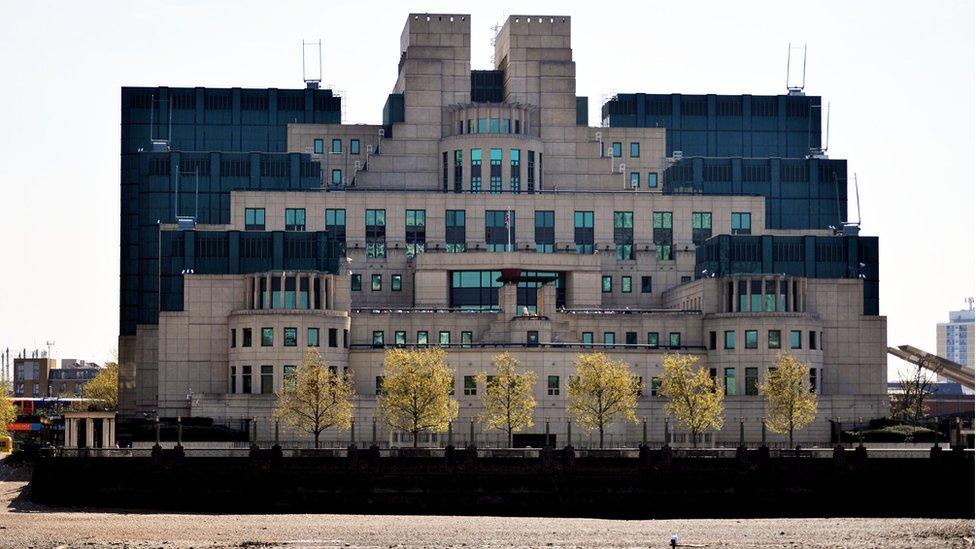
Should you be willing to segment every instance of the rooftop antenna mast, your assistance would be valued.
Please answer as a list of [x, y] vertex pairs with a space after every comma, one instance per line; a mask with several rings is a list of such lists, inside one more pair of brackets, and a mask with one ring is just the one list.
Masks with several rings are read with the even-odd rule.
[[859, 196], [859, 190], [857, 178], [857, 174], [855, 172], [854, 177], [856, 198], [857, 214], [857, 225], [860, 226], [861, 222], [861, 214]]
[[[302, 48], [303, 79], [308, 89], [318, 89], [322, 79], [322, 58], [321, 39], [314, 41], [302, 41]], [[317, 56], [317, 70], [315, 63], [316, 54]]]
[[51, 348], [55, 345], [55, 341], [51, 340], [47, 340], [46, 342], [47, 350], [47, 358], [51, 358], [52, 357], [51, 352]]
[[492, 32], [492, 37], [490, 41], [491, 48], [491, 61], [492, 69], [494, 69], [496, 65], [496, 61], [495, 48], [497, 41], [497, 37], [499, 32], [502, 27], [496, 22], [491, 28]]
[[791, 81], [792, 78], [791, 69], [792, 54], [794, 50], [798, 50], [802, 49], [798, 46], [794, 48], [791, 42], [788, 47], [787, 72], [786, 84], [788, 95], [804, 95], [807, 52], [807, 45], [803, 44], [802, 51], [803, 58], [799, 86], [795, 81]]
[[975, 297], [966, 297], [965, 300], [968, 306], [968, 310], [973, 311], [974, 309], [974, 301], [976, 301], [976, 299], [973, 298]]

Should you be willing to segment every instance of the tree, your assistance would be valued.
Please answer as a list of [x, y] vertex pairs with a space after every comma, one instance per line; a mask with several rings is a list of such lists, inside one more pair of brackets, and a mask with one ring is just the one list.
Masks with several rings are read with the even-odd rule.
[[665, 409], [667, 414], [691, 431], [693, 447], [697, 447], [698, 436], [709, 428], [720, 430], [724, 423], [724, 390], [712, 378], [704, 367], [697, 367], [700, 357], [684, 354], [666, 354], [663, 363], [663, 373], [660, 385], [660, 393], [669, 400]]
[[914, 370], [899, 373], [900, 392], [891, 396], [891, 412], [894, 419], [915, 423], [928, 415], [930, 408], [925, 402], [926, 398], [933, 392], [933, 384], [932, 377], [920, 366], [915, 366]]
[[340, 374], [329, 367], [316, 349], [309, 348], [302, 363], [293, 375], [285, 379], [281, 389], [277, 394], [277, 406], [274, 412], [275, 418], [306, 433], [313, 435], [315, 448], [319, 448], [319, 440], [321, 432], [329, 428], [335, 427], [345, 430], [350, 428], [353, 414], [355, 393], [352, 374], [346, 373]]
[[17, 410], [9, 396], [9, 388], [6, 385], [0, 386], [0, 435], [7, 435], [7, 424], [14, 422], [17, 418]]
[[457, 400], [451, 397], [454, 386], [454, 371], [446, 365], [446, 354], [441, 348], [432, 348], [412, 350], [396, 348], [387, 350], [384, 361], [384, 374], [378, 399], [380, 415], [391, 428], [412, 433], [414, 447], [418, 446], [419, 432], [424, 431], [444, 432], [449, 423], [457, 417], [459, 408]]
[[629, 364], [622, 361], [614, 361], [602, 353], [578, 354], [575, 364], [578, 374], [571, 378], [568, 386], [569, 406], [568, 411], [585, 430], [599, 429], [599, 447], [603, 449], [605, 427], [621, 419], [638, 423], [635, 411], [637, 395], [643, 387], [636, 377], [632, 375]]
[[495, 356], [492, 361], [496, 369], [491, 377], [482, 372], [477, 378], [479, 383], [484, 383], [486, 388], [481, 398], [484, 409], [479, 418], [485, 427], [506, 431], [508, 447], [512, 447], [512, 433], [521, 431], [533, 425], [533, 412], [537, 402], [531, 393], [538, 377], [532, 371], [518, 372], [519, 361], [506, 352]]
[[118, 379], [119, 371], [117, 363], [108, 362], [105, 366], [97, 375], [82, 386], [80, 396], [85, 400], [72, 407], [77, 410], [89, 410], [114, 411], [118, 409]]
[[818, 404], [816, 395], [811, 389], [809, 377], [809, 364], [802, 363], [789, 353], [781, 352], [776, 357], [776, 370], [769, 373], [766, 378], [759, 386], [759, 390], [766, 398], [766, 422], [769, 429], [776, 433], [788, 433], [789, 447], [792, 448], [794, 431], [802, 429], [811, 423], [815, 418]]

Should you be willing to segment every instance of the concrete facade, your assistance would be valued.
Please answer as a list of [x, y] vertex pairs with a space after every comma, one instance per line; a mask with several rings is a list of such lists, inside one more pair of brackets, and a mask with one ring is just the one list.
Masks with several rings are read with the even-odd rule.
[[[160, 415], [257, 419], [260, 439], [269, 440], [275, 397], [288, 368], [298, 365], [306, 347], [316, 345], [331, 366], [351, 369], [355, 376], [357, 430], [372, 425], [385, 347], [443, 344], [454, 369], [460, 410], [458, 433], [480, 412], [477, 388], [465, 380], [490, 369], [493, 355], [508, 350], [538, 375], [536, 424], [529, 433], [543, 433], [548, 419], [559, 445], [565, 443], [567, 385], [577, 353], [598, 350], [629, 363], [646, 385], [636, 412], [658, 431], [664, 423], [664, 404], [655, 387], [666, 352], [692, 353], [727, 387], [725, 430], [711, 435], [716, 442], [737, 442], [741, 420], [748, 439], [759, 440], [764, 401], [753, 390], [783, 349], [810, 363], [812, 388], [821, 396], [818, 419], [796, 437], [800, 441], [829, 441], [830, 421], [851, 422], [886, 415], [886, 319], [863, 313], [863, 282], [857, 278], [808, 278], [767, 272], [716, 277], [696, 272], [696, 245], [711, 236], [734, 233], [761, 236], [833, 236], [829, 229], [785, 230], [764, 227], [766, 201], [759, 195], [666, 194], [662, 191], [667, 129], [578, 126], [569, 16], [510, 16], [496, 38], [496, 69], [505, 72], [503, 103], [471, 102], [470, 16], [459, 14], [410, 14], [401, 37], [401, 61], [393, 93], [403, 96], [403, 118], [388, 125], [287, 124], [287, 151], [309, 155], [322, 166], [323, 188], [312, 192], [232, 190], [229, 223], [196, 225], [196, 231], [330, 232], [344, 243], [337, 271], [275, 270], [237, 274], [182, 273], [183, 310], [159, 312], [158, 325], [140, 324], [134, 334], [120, 337], [120, 401], [123, 415], [157, 410]], [[555, 282], [516, 285], [495, 282], [501, 268], [551, 274]], [[642, 426], [618, 424], [610, 430], [611, 443], [639, 443]], [[381, 440], [397, 443], [399, 435], [379, 426]], [[160, 231], [178, 231], [176, 224], [163, 222]]]

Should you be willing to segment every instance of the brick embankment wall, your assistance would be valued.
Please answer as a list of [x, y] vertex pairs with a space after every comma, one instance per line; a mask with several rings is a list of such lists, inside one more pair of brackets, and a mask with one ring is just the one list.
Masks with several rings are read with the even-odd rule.
[[795, 456], [774, 458], [761, 450], [742, 451], [737, 457], [679, 456], [668, 450], [644, 450], [636, 458], [592, 453], [582, 458], [570, 450], [542, 451], [538, 457], [479, 457], [471, 451], [458, 450], [435, 457], [423, 451], [402, 451], [397, 457], [380, 457], [378, 451], [357, 450], [346, 456], [283, 457], [271, 450], [257, 452], [248, 457], [186, 457], [168, 450], [151, 457], [42, 457], [35, 466], [32, 482], [32, 497], [38, 504], [231, 512], [312, 512], [572, 516], [651, 518], [684, 517], [973, 517], [974, 473], [973, 453], [943, 451], [928, 458], [873, 459], [857, 451], [840, 451], [831, 458]]

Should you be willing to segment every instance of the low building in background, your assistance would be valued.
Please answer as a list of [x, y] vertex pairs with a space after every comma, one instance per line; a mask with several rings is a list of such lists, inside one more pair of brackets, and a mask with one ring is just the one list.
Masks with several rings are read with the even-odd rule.
[[100, 370], [100, 366], [93, 362], [75, 359], [62, 359], [59, 363], [58, 359], [44, 358], [16, 358], [14, 360], [13, 397], [35, 398], [65, 396], [79, 396], [84, 384], [95, 377]]
[[[974, 298], [968, 298], [969, 309], [949, 311], [949, 322], [941, 322], [937, 324], [937, 347], [936, 354], [963, 366], [972, 369], [976, 368], [976, 311], [973, 306]], [[939, 381], [946, 381], [944, 377], [938, 376]], [[967, 394], [972, 394], [972, 390], [964, 389]]]

